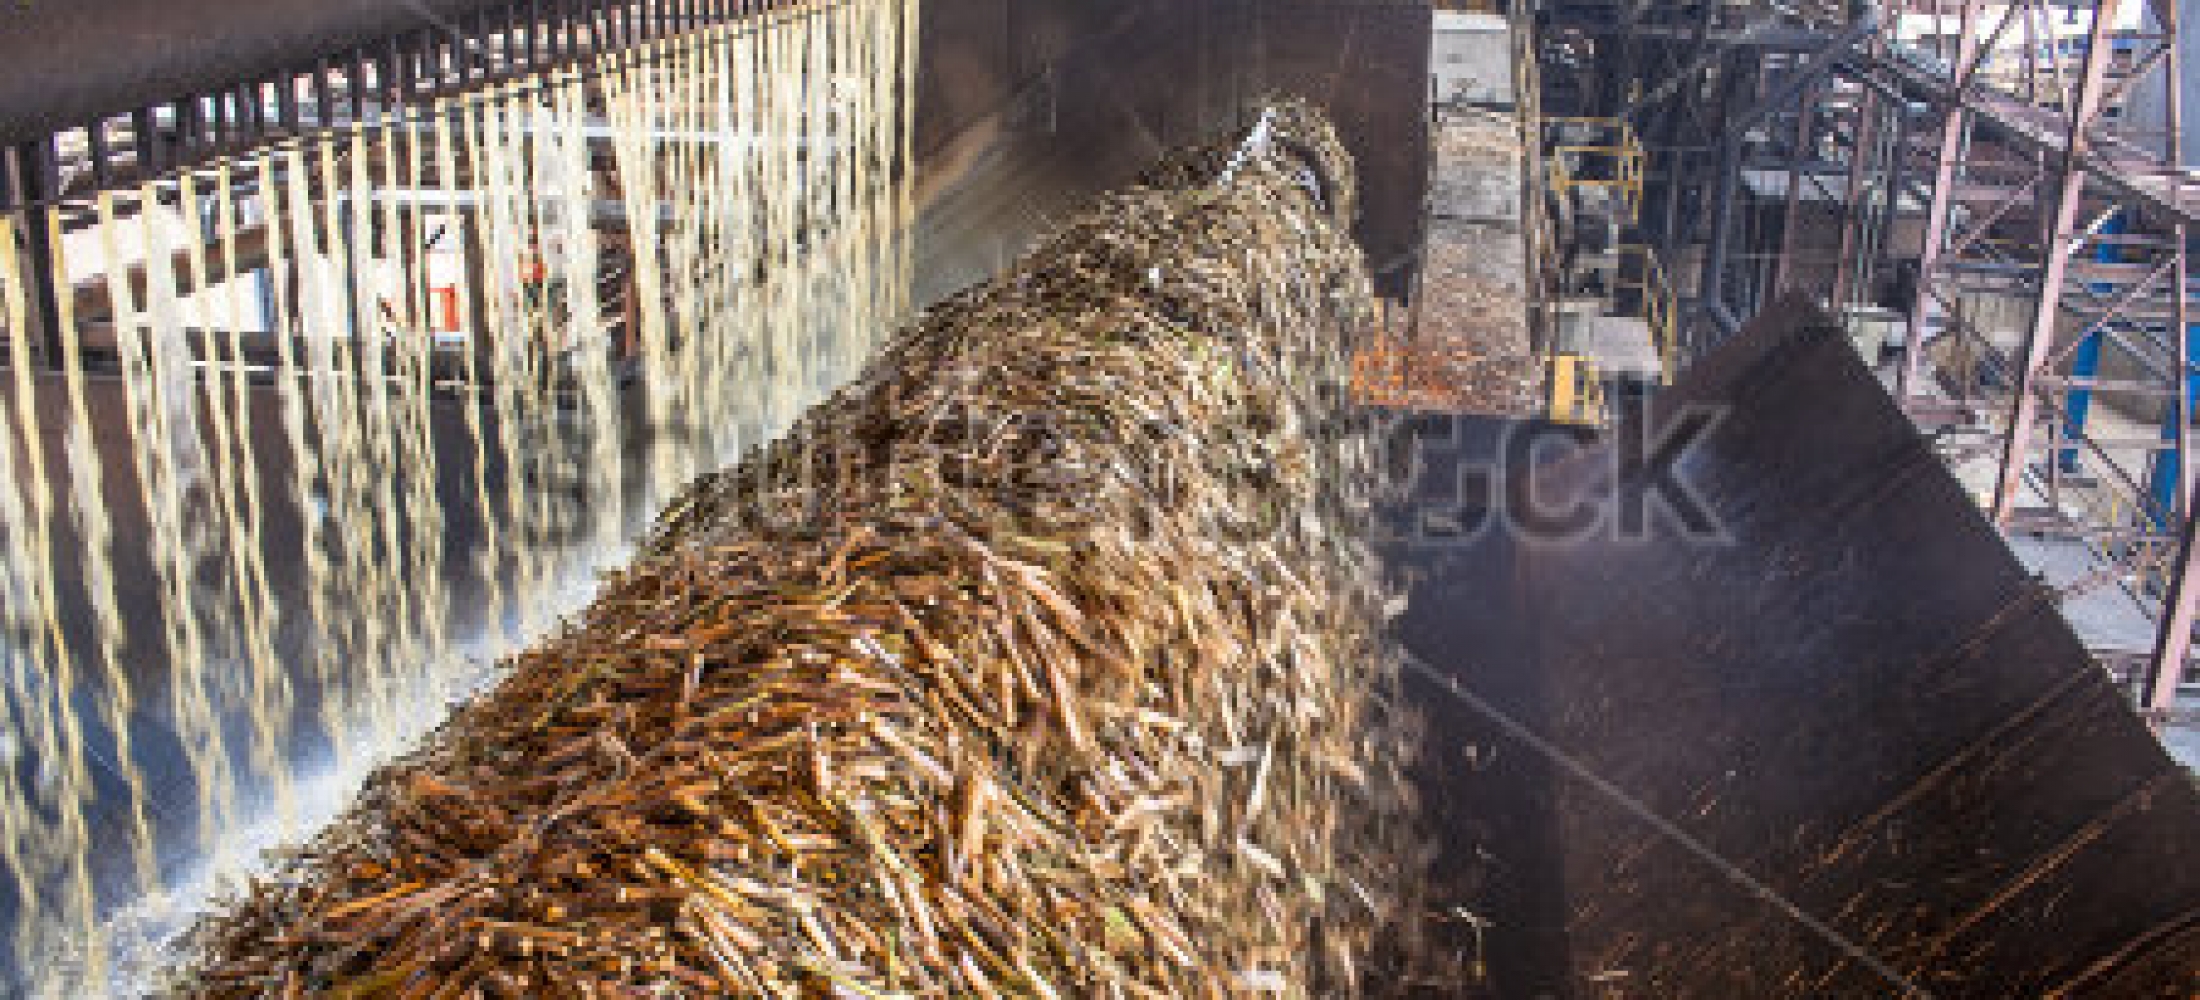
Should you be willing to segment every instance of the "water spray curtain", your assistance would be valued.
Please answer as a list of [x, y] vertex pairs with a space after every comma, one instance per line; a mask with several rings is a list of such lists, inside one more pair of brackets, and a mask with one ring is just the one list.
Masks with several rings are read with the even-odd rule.
[[204, 963], [185, 991], [210, 996], [305, 995], [1050, 997], [1347, 996], [1359, 993], [1378, 931], [1414, 908], [1395, 669], [1378, 640], [1385, 604], [1366, 537], [1378, 475], [1373, 441], [1345, 403], [1350, 342], [1373, 312], [1363, 256], [1343, 233], [1354, 191], [1351, 168], [1325, 121], [1288, 103], [1271, 109], [1247, 144], [1189, 155], [1076, 219], [1005, 277], [926, 316], [781, 441], [681, 493], [641, 554], [566, 631], [518, 658], [503, 684], [463, 710], [426, 750], [376, 778], [361, 805], [299, 859], [203, 929]]
[[[301, 796], [303, 746], [325, 748], [337, 773], [356, 773], [429, 727], [474, 670], [467, 652], [545, 630], [561, 586], [619, 552], [627, 531], [697, 473], [783, 430], [804, 407], [853, 375], [906, 304], [914, 0], [845, 0], [798, 5], [400, 111], [96, 197], [85, 226], [51, 231], [65, 251], [105, 267], [32, 276], [18, 254], [23, 217], [0, 219], [0, 312], [10, 383], [0, 418], [0, 621], [10, 758], [0, 770], [0, 894], [12, 895], [18, 966], [43, 969], [48, 992], [94, 993], [112, 972], [105, 929], [118, 900], [149, 906], [253, 828], [288, 839], [319, 819]], [[69, 311], [86, 281], [109, 302], [104, 323], [61, 315], [59, 365], [32, 356], [32, 282], [50, 282]], [[158, 606], [123, 606], [109, 554], [148, 543]], [[464, 559], [486, 638], [449, 616], [455, 560]], [[155, 786], [143, 763], [155, 743], [187, 762], [188, 780]], [[100, 440], [92, 407], [117, 397], [129, 433]], [[114, 374], [87, 369], [99, 331], [112, 332]], [[458, 518], [479, 527], [471, 552], [453, 552], [445, 531]], [[157, 617], [158, 649], [127, 644], [128, 624]], [[302, 592], [278, 592], [271, 566], [303, 565]], [[149, 534], [126, 530], [110, 509], [143, 505]], [[80, 561], [84, 587], [63, 592], [55, 566]], [[274, 523], [297, 524], [296, 538], [277, 542]], [[472, 480], [456, 497], [438, 479]], [[95, 391], [118, 373], [120, 396]]]

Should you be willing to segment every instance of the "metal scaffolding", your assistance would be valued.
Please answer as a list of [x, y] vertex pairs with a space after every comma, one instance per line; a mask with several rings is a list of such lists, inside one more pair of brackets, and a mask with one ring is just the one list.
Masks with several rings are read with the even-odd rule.
[[[1995, 427], [2001, 457], [1990, 511], [2001, 528], [2081, 541], [2102, 556], [2107, 568], [2085, 585], [2124, 587], [2155, 611], [2162, 626], [2153, 650], [2107, 650], [2108, 666], [2133, 672], [2143, 706], [2162, 714], [2172, 709], [2190, 649], [2196, 588], [2187, 587], [2192, 463], [2187, 460], [2194, 395], [2187, 233], [2200, 197], [2183, 172], [2178, 17], [2174, 0], [1989, 3], [1908, 1], [1880, 62], [1905, 95], [1923, 99], [1930, 141], [1904, 155], [1932, 179], [1924, 207], [1914, 307], [1908, 313], [1899, 387], [1904, 402], [1922, 412], [1952, 402]], [[2159, 438], [2134, 440], [2102, 430], [2096, 407], [2110, 404], [2157, 420]], [[1965, 306], [1992, 297], [2023, 302], [2022, 324], [2013, 341]], [[1935, 366], [1936, 351], [1986, 359], [1986, 369], [1959, 384]], [[2136, 100], [2151, 88], [2161, 100]]]
[[2198, 586], [2191, 430], [2200, 383], [2199, 292], [2187, 263], [2200, 185], [2184, 168], [2179, 14], [2175, 0], [1922, 0], [1804, 5], [1660, 4], [1567, 1], [1544, 13], [1544, 69], [1552, 114], [1618, 117], [1640, 134], [1648, 153], [1639, 233], [1697, 294], [1683, 346], [1700, 353], [1781, 293], [1809, 293], [1847, 319], [1868, 354], [1878, 338], [1902, 403], [1951, 457], [1995, 460], [1987, 508], [2001, 529], [2084, 547], [2098, 569], [2061, 587], [2065, 599], [2119, 587], [2160, 627], [2151, 648], [2096, 648], [2096, 654], [2158, 719], [2172, 714], [2180, 685], [2195, 683], [2191, 652]]

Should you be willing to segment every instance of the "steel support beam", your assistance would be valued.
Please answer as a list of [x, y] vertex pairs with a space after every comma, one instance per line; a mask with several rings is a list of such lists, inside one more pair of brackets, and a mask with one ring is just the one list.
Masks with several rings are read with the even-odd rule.
[[2184, 666], [2189, 659], [2196, 620], [2200, 620], [2200, 510], [2189, 511], [2184, 519], [2180, 556], [2174, 571], [2165, 604], [2166, 608], [2145, 688], [2141, 693], [2145, 709], [2158, 717], [2175, 708]]
[[[1932, 289], [1947, 232], [1959, 164], [1966, 139], [1968, 108], [1959, 98], [1945, 103], [1931, 200], [1928, 207], [1919, 264], [1916, 300], [1907, 319], [1904, 353], [1897, 384], [1898, 397], [1907, 407], [1919, 391], [1917, 382], [1922, 372], [1925, 339], [1930, 319], [1938, 304]], [[1977, 62], [1979, 49], [1974, 31], [1984, 0], [1964, 0], [1959, 22], [1960, 40], [1955, 62], [1959, 75]]]
[[1731, 308], [1724, 303], [1726, 266], [1730, 255], [1736, 203], [1740, 195], [1742, 145], [1750, 130], [1774, 111], [1796, 104], [1840, 66], [1847, 54], [1880, 29], [1882, 19], [1876, 3], [1863, 5], [1855, 21], [1838, 33], [1764, 99], [1744, 113], [1727, 118], [1720, 144], [1710, 238], [1702, 273], [1700, 299], [1704, 316], [1722, 336], [1731, 332]]
[[1868, 208], [1863, 192], [1876, 158], [1879, 122], [1878, 95], [1869, 89], [1856, 94], [1850, 168], [1842, 200], [1844, 220], [1830, 305], [1837, 315], [1845, 316], [1856, 299], [1854, 286], [1864, 250], [1860, 243], [1867, 234], [1863, 232], [1868, 216]]
[[50, 139], [20, 143], [15, 147], [18, 189], [27, 208], [22, 213], [23, 241], [22, 274], [11, 277], [26, 284], [40, 360], [48, 367], [59, 367], [63, 358], [63, 315], [54, 276], [67, 273], [62, 268], [55, 209], [44, 203], [58, 192], [59, 171]]
[[2053, 347], [2063, 287], [2079, 233], [2077, 222], [2088, 174], [2083, 164], [2092, 124], [2099, 115], [2107, 83], [2108, 41], [2120, 0], [2099, 0], [2089, 35], [2057, 177], [2055, 205], [2045, 246], [2046, 260], [2025, 343], [2014, 412], [2009, 426], [1996, 490], [1993, 514], [1996, 523], [2006, 527], [2015, 513], [2040, 413], [2040, 376]]
[[1794, 145], [1786, 166], [1786, 197], [1783, 213], [1780, 251], [1776, 261], [1771, 291], [1775, 298], [1789, 288], [1794, 259], [1799, 249], [1798, 241], [1801, 218], [1802, 171], [1810, 150], [1816, 117], [1816, 90], [1806, 93], [1799, 102], [1795, 132], [1792, 138]]
[[[1741, 167], [1741, 142], [1749, 127], [1745, 116], [1738, 116], [1719, 146], [1709, 215], [1711, 228], [1701, 273], [1700, 298], [1707, 315], [1716, 321], [1718, 309], [1730, 310], [1725, 301], [1725, 281], [1737, 203], [1740, 197]], [[1732, 107], [1740, 88], [1728, 80], [1728, 108]], [[1735, 332], [1724, 323], [1719, 323], [1717, 332], [1722, 338]], [[1699, 351], [1710, 344], [1696, 344]]]
[[[2190, 261], [2190, 228], [2181, 222], [2174, 227], [2173, 309], [2182, 393], [2173, 408], [2174, 427], [2170, 428], [2174, 448], [2176, 504], [2171, 508], [2183, 515], [2183, 534], [2148, 677], [2143, 704], [2161, 726], [2176, 707], [2179, 683], [2190, 657], [2196, 618], [2200, 618], [2200, 504], [2194, 504], [2195, 463], [2192, 442], [2196, 400], [2192, 350], [2194, 331]], [[2169, 41], [2164, 64], [2166, 89], [2164, 149], [2170, 162], [2178, 162], [2183, 150], [2182, 66], [2178, 44], [2180, 26], [2176, 2], [2157, 5], [2157, 15]]]

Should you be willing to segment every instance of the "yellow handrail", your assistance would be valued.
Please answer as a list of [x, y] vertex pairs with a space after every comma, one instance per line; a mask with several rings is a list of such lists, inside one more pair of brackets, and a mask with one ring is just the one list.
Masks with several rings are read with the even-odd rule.
[[[1553, 189], [1563, 191], [1576, 187], [1609, 187], [1615, 190], [1626, 210], [1628, 223], [1639, 221], [1643, 195], [1646, 154], [1631, 123], [1625, 119], [1585, 117], [1555, 117], [1545, 119], [1547, 127], [1584, 126], [1606, 132], [1607, 141], [1599, 143], [1559, 143], [1551, 147], [1550, 162], [1555, 166], [1549, 183]], [[1585, 179], [1572, 176], [1572, 172], [1558, 167], [1568, 154], [1608, 158], [1613, 165], [1612, 177]]]
[[1648, 327], [1660, 359], [1664, 383], [1670, 384], [1677, 374], [1678, 352], [1675, 296], [1662, 262], [1652, 247], [1639, 244], [1625, 244], [1618, 249], [1622, 257], [1635, 257], [1641, 260], [1640, 280], [1626, 278], [1627, 269], [1622, 267], [1614, 289], [1639, 291], [1642, 302], [1640, 317]]

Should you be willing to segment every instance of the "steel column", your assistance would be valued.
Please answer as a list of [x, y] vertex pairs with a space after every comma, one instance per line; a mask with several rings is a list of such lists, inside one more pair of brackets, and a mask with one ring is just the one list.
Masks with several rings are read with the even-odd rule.
[[46, 366], [58, 368], [63, 362], [63, 317], [53, 276], [67, 273], [60, 268], [60, 247], [55, 210], [48, 202], [59, 195], [59, 171], [51, 138], [16, 145], [17, 188], [25, 207], [22, 219], [23, 239], [22, 274], [13, 277], [26, 285], [41, 359]]
[[[2085, 383], [2098, 378], [2109, 323], [2113, 313], [2086, 327], [2070, 354], [2070, 376], [2074, 384], [2065, 392], [2063, 436], [2080, 441], [2084, 438], [2094, 402], [2094, 389]], [[2056, 472], [2078, 473], [2081, 448], [2060, 449], [2054, 457]], [[2112, 242], [2102, 241], [2094, 250], [2093, 261], [2104, 264], [2122, 263], [2121, 249]], [[2099, 228], [2101, 234], [2118, 235], [2127, 231], [2122, 215], [2118, 212]], [[2116, 308], [2123, 306], [2143, 292], [2151, 279], [2133, 287]], [[2085, 287], [2097, 294], [2107, 293], [2114, 286], [2105, 282], [2090, 282]]]
[[2075, 247], [2076, 223], [2086, 184], [2085, 154], [2088, 144], [2088, 130], [2099, 113], [2106, 86], [2107, 40], [2121, 0], [2099, 0], [2088, 35], [2089, 39], [2060, 164], [2054, 213], [2049, 227], [2044, 266], [2027, 336], [2014, 411], [2007, 433], [1993, 512], [1996, 523], [2007, 528], [2014, 515], [2039, 414], [2040, 374], [2052, 350], [2060, 307], [2060, 297]]
[[[1726, 323], [1717, 322], [1718, 311], [1728, 309], [1725, 302], [1725, 275], [1734, 224], [1735, 203], [1738, 199], [1742, 167], [1741, 142], [1748, 125], [1736, 122], [1719, 146], [1715, 179], [1711, 188], [1714, 200], [1710, 210], [1711, 228], [1701, 276], [1700, 297], [1707, 316], [1714, 320], [1720, 338], [1734, 333]], [[1727, 106], [1730, 111], [1735, 107], [1734, 97], [1741, 91], [1729, 81]], [[1696, 346], [1700, 350], [1711, 342], [1703, 339]]]
[[[1803, 100], [1812, 87], [1836, 70], [1845, 55], [1880, 28], [1881, 20], [1877, 6], [1867, 4], [1853, 21], [1778, 86], [1773, 93], [1741, 115], [1728, 114], [1719, 146], [1719, 165], [1715, 179], [1710, 238], [1703, 269], [1699, 304], [1705, 318], [1722, 336], [1733, 332], [1736, 318], [1724, 301], [1725, 268], [1731, 245], [1735, 203], [1738, 198], [1743, 162], [1742, 145], [1749, 132], [1771, 112]], [[1728, 66], [1728, 107], [1741, 88], [1732, 84], [1732, 66]]]
[[2146, 709], [2158, 719], [2175, 707], [2184, 666], [2189, 658], [2196, 617], [2200, 617], [2200, 543], [2200, 510], [2188, 510], [2180, 541], [2181, 551], [2165, 604], [2167, 609], [2158, 638], [2145, 689], [2141, 694]]
[[1906, 101], [1891, 97], [1886, 99], [1891, 133], [1878, 219], [1874, 236], [1875, 260], [1884, 261], [1892, 255], [1894, 234], [1900, 217], [1904, 191], [1912, 185], [1909, 151], [1912, 129], [1910, 106]]
[[[2196, 617], [2200, 617], [2200, 504], [2194, 504], [2195, 468], [2191, 448], [2196, 404], [2200, 406], [2200, 379], [2196, 379], [2193, 353], [2195, 335], [2190, 267], [2190, 230], [2181, 222], [2174, 227], [2173, 314], [2181, 369], [2179, 383], [2185, 389], [2174, 407], [2173, 443], [2175, 504], [2172, 509], [2185, 517], [2179, 555], [2164, 603], [2164, 613], [2143, 697], [2145, 707], [2158, 722], [2176, 707], [2180, 682], [2191, 652]], [[2183, 151], [2182, 90], [2178, 4], [2174, 1], [2156, 6], [2168, 46], [2164, 67], [2166, 99], [2164, 148], [2169, 163], [2179, 164]]]
[[1811, 88], [1798, 102], [1796, 129], [1793, 136], [1794, 145], [1789, 158], [1780, 252], [1776, 260], [1771, 292], [1775, 298], [1789, 287], [1801, 216], [1802, 169], [1810, 155], [1816, 117], [1817, 88]]
[[[1926, 218], [1918, 274], [1916, 300], [1907, 320], [1905, 346], [1897, 387], [1899, 399], [1906, 407], [1918, 392], [1928, 320], [1937, 304], [1931, 288], [1946, 237], [1959, 160], [1963, 151], [1968, 110], [1960, 92], [1953, 95], [1945, 110], [1931, 200]], [[1960, 40], [1955, 60], [1956, 78], [1961, 80], [1980, 56], [1974, 29], [1984, 0], [1964, 0], [1959, 22]], [[1936, 9], [1936, 41], [1940, 36]]]
[[1866, 89], [1855, 94], [1854, 123], [1851, 135], [1851, 160], [1842, 202], [1843, 224], [1830, 305], [1834, 312], [1845, 319], [1855, 299], [1853, 286], [1859, 263], [1859, 242], [1867, 216], [1867, 207], [1862, 194], [1879, 139], [1877, 97], [1876, 92]]

